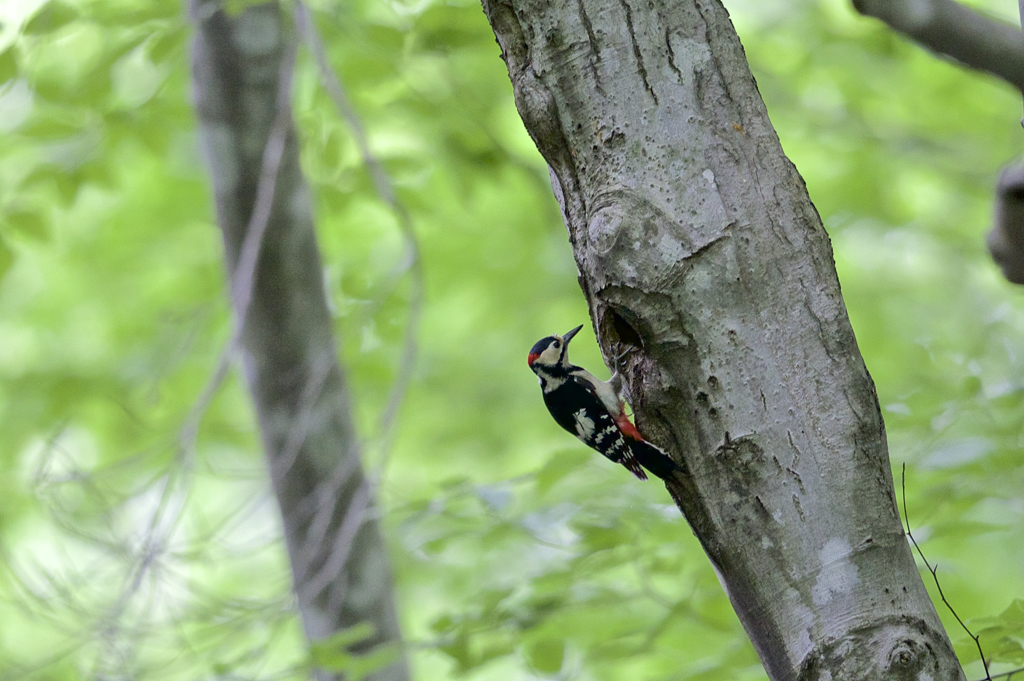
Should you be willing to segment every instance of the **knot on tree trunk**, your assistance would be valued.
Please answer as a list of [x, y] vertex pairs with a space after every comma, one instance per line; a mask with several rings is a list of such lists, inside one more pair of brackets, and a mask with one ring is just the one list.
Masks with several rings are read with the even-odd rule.
[[955, 655], [942, 634], [932, 629], [922, 620], [906, 617], [876, 622], [869, 626], [851, 630], [847, 634], [811, 651], [801, 665], [799, 681], [863, 680], [886, 679], [890, 681], [952, 681], [959, 678]]

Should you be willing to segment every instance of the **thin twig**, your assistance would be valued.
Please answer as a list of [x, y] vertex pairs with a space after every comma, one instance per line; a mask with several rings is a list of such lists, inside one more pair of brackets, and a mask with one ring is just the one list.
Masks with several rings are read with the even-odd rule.
[[[329, 586], [333, 585], [344, 589], [347, 581], [337, 579], [345, 570], [349, 556], [354, 545], [356, 536], [363, 525], [366, 513], [372, 500], [368, 484], [365, 479], [355, 491], [343, 519], [334, 536], [327, 544], [332, 547], [326, 559], [312, 575], [302, 574], [299, 588], [316, 598]], [[340, 598], [336, 605], [340, 607]]]
[[944, 604], [967, 634], [973, 639], [979, 652], [979, 656], [984, 667], [986, 680], [991, 681], [992, 677], [989, 672], [989, 668], [980, 643], [980, 636], [972, 633], [946, 598], [943, 592], [937, 576], [938, 564], [933, 567], [928, 561], [911, 533], [909, 519], [907, 512], [905, 484], [906, 462], [904, 462], [902, 468], [901, 484], [902, 490], [903, 512], [907, 535], [911, 542], [932, 576], [941, 599]]
[[391, 178], [370, 149], [364, 127], [352, 106], [338, 75], [329, 62], [321, 37], [304, 2], [297, 0], [295, 4], [296, 23], [319, 68], [321, 82], [337, 109], [348, 125], [379, 196], [395, 215], [406, 243], [406, 261], [400, 269], [408, 268], [411, 275], [410, 304], [400, 365], [378, 425], [381, 455], [371, 478], [378, 483], [386, 464], [393, 440], [393, 428], [400, 405], [410, 382], [417, 351], [417, 339], [424, 296], [424, 278], [420, 248], [410, 213], [397, 195]]
[[299, 455], [309, 430], [311, 415], [331, 371], [336, 365], [336, 359], [333, 355], [314, 359], [312, 371], [306, 381], [295, 411], [295, 416], [290, 423], [280, 452], [271, 461], [275, 479], [282, 478], [291, 469]]
[[235, 306], [238, 334], [244, 324], [253, 292], [258, 258], [270, 221], [281, 164], [292, 120], [291, 111], [291, 83], [297, 46], [294, 42], [288, 42], [282, 61], [276, 105], [277, 110], [270, 134], [264, 148], [257, 188], [257, 194], [231, 283], [231, 296]]

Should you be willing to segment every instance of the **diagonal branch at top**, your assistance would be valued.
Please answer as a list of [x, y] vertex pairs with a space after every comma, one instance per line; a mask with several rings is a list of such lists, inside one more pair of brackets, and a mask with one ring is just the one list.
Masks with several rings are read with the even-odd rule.
[[951, 57], [969, 67], [992, 74], [1024, 91], [1024, 35], [1018, 27], [986, 15], [951, 0], [853, 0], [854, 8], [861, 13], [881, 20], [894, 30], [908, 36], [934, 51]]

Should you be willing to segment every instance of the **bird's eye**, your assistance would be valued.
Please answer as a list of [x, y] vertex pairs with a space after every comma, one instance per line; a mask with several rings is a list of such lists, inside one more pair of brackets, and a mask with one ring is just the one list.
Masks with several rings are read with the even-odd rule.
[[556, 341], [553, 343], [553, 347], [557, 349], [561, 346], [560, 345], [559, 341]]

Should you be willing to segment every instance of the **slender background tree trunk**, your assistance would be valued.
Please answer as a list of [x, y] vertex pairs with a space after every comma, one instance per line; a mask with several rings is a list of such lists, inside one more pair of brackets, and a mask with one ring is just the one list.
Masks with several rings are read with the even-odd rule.
[[636, 350], [628, 358], [627, 382], [641, 431], [680, 462], [685, 472], [667, 485], [710, 558], [771, 679], [963, 679], [960, 667], [922, 582], [900, 524], [877, 397], [861, 357], [842, 301], [829, 241], [800, 176], [782, 152], [726, 11], [717, 0], [576, 0], [568, 2], [482, 0], [509, 71], [520, 115], [548, 164], [598, 334], [609, 358], [617, 342]]
[[[352, 654], [379, 653], [386, 666], [365, 677], [377, 681], [400, 681], [408, 678], [393, 601], [390, 564], [360, 460], [360, 452], [350, 413], [351, 408], [327, 306], [313, 224], [310, 192], [300, 172], [297, 141], [290, 116], [289, 79], [295, 51], [289, 47], [276, 2], [252, 7], [230, 19], [215, 1], [192, 0], [191, 12], [197, 28], [193, 51], [194, 91], [202, 138], [214, 185], [218, 220], [223, 233], [235, 316], [242, 326], [239, 339], [246, 377], [256, 408], [271, 475], [281, 512], [299, 607], [307, 637], [315, 643], [353, 626], [369, 624], [372, 629], [345, 649]], [[320, 678], [334, 678], [335, 674], [320, 672]]]

